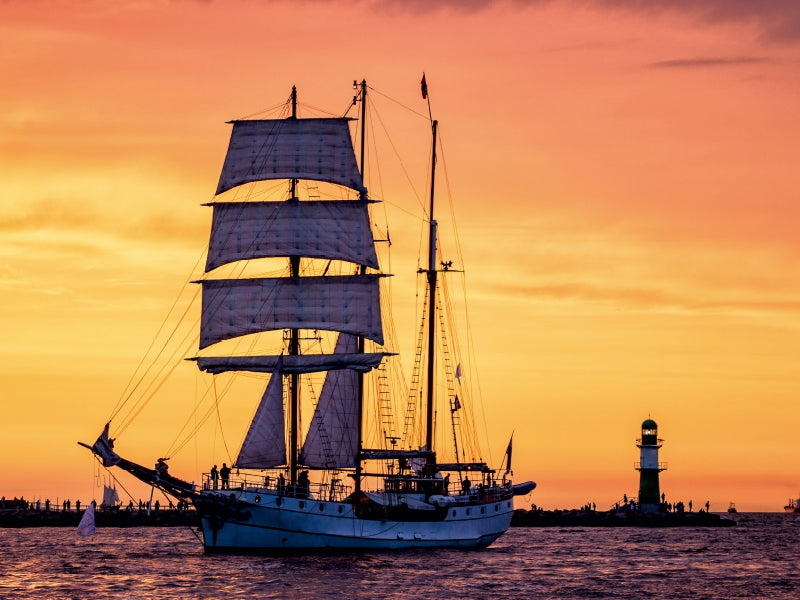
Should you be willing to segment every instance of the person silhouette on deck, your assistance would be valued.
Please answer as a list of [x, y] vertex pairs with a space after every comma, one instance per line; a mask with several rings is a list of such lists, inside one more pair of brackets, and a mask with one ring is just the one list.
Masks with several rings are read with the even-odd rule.
[[219, 472], [220, 477], [221, 481], [221, 489], [229, 489], [229, 485], [230, 469], [224, 462]]
[[212, 489], [217, 490], [218, 488], [219, 474], [216, 463], [212, 468], [210, 472], [210, 476], [212, 484]]

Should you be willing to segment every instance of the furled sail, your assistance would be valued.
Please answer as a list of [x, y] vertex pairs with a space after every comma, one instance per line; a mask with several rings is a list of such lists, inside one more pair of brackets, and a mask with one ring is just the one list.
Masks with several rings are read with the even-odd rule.
[[378, 265], [366, 201], [299, 201], [215, 203], [206, 270], [210, 271], [226, 263], [257, 258], [297, 256], [347, 261], [377, 269]]
[[[358, 374], [351, 370], [330, 371], [326, 378], [300, 457], [300, 462], [306, 466], [322, 468], [343, 468], [355, 466], [358, 449]], [[357, 340], [353, 335], [341, 334], [338, 339], [334, 354], [347, 354], [356, 352]]]
[[257, 409], [234, 466], [240, 468], [264, 469], [286, 464], [286, 445], [284, 431], [283, 388], [281, 365], [279, 360], [278, 367], [273, 373]]
[[361, 335], [383, 345], [383, 335], [380, 311], [379, 284], [380, 275], [342, 276], [203, 280], [200, 349], [222, 340], [263, 331], [286, 329], [320, 329]]
[[282, 371], [286, 374], [296, 373], [302, 374], [341, 369], [349, 369], [358, 372], [366, 372], [378, 366], [386, 353], [335, 353], [333, 354], [317, 354], [277, 356], [273, 355], [218, 357], [200, 357], [195, 359], [200, 370], [215, 374], [231, 371], [272, 372], [276, 369], [279, 360], [282, 360]]
[[284, 179], [305, 179], [328, 182], [363, 191], [363, 185], [352, 144], [347, 118], [323, 118], [301, 119], [290, 119], [244, 120], [231, 121], [233, 128], [229, 145], [216, 192], [220, 194], [241, 184], [263, 180]]

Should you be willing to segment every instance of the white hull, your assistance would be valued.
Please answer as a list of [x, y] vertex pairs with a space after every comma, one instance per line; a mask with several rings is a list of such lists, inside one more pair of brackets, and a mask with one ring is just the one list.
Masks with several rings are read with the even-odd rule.
[[385, 550], [419, 548], [485, 548], [506, 531], [509, 526], [513, 512], [513, 500], [509, 498], [484, 504], [474, 504], [448, 507], [446, 516], [442, 520], [422, 521], [402, 521], [359, 518], [349, 503], [302, 499], [248, 491], [233, 490], [222, 492], [207, 492], [203, 494], [235, 495], [238, 517], [231, 511], [220, 518], [204, 514], [201, 519], [205, 552], [210, 553], [247, 553], [301, 550]]

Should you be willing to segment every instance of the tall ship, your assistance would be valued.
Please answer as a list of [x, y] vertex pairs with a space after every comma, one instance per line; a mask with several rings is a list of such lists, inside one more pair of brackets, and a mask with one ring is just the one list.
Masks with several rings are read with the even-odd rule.
[[[500, 465], [490, 466], [477, 446], [476, 411], [464, 380], [460, 351], [449, 336], [446, 274], [462, 272], [440, 256], [435, 208], [438, 122], [430, 117], [431, 144], [423, 150], [430, 160], [421, 220], [427, 230], [418, 272], [417, 306], [421, 323], [417, 331], [414, 364], [410, 378], [396, 375], [398, 359], [386, 268], [375, 249], [389, 244], [389, 233], [375, 231], [372, 211], [376, 203], [364, 184], [368, 85], [354, 82], [355, 95], [344, 116], [300, 118], [295, 87], [276, 118], [235, 119], [212, 206], [213, 214], [203, 275], [191, 284], [200, 286], [201, 304], [197, 345], [188, 358], [213, 382], [207, 386], [216, 393], [236, 374], [264, 381], [257, 408], [242, 414], [242, 442], [235, 460], [216, 465], [194, 482], [168, 470], [170, 456], [157, 458], [152, 468], [123, 457], [115, 411], [94, 444], [84, 443], [105, 467], [124, 470], [157, 491], [196, 507], [206, 553], [250, 553], [319, 550], [384, 550], [414, 548], [479, 548], [488, 546], [508, 529], [514, 508], [513, 496], [531, 492], [535, 482], [512, 483], [512, 441], [498, 440], [505, 452]], [[216, 405], [198, 418], [215, 418]], [[138, 414], [143, 407], [135, 404], [128, 412]], [[430, 102], [423, 77], [422, 94]]]

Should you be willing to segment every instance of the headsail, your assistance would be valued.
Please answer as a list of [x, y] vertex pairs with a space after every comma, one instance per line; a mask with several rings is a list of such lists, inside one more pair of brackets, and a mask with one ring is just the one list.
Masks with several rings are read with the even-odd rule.
[[109, 437], [109, 430], [110, 422], [106, 423], [102, 432], [95, 442], [93, 446], [90, 447], [96, 455], [100, 456], [104, 467], [114, 466], [120, 462], [120, 458], [114, 451], [114, 440]]
[[[300, 462], [306, 466], [322, 468], [343, 468], [355, 466], [358, 449], [358, 396], [357, 392], [358, 374], [351, 370], [330, 371], [326, 378], [300, 457]], [[347, 355], [356, 351], [357, 341], [353, 335], [341, 334], [338, 339], [334, 354]]]
[[234, 467], [264, 469], [286, 464], [286, 446], [284, 428], [283, 390], [281, 365], [280, 360], [271, 377], [244, 441]]
[[362, 191], [363, 185], [353, 149], [347, 118], [291, 119], [235, 120], [228, 149], [216, 193], [220, 194], [241, 184], [263, 180], [286, 179], [305, 179], [329, 182]]

